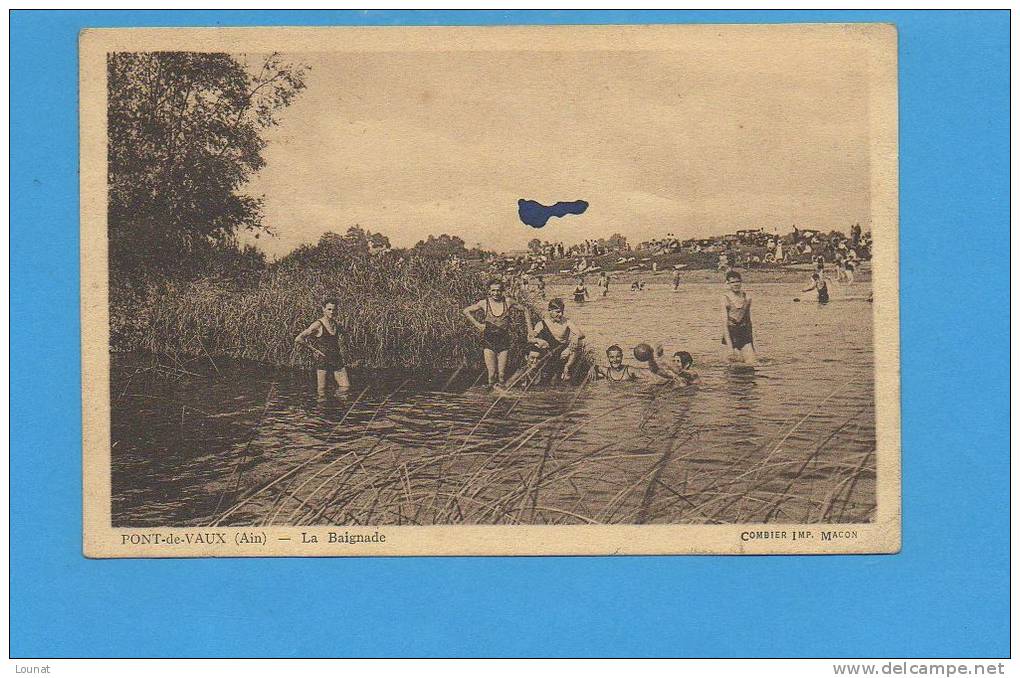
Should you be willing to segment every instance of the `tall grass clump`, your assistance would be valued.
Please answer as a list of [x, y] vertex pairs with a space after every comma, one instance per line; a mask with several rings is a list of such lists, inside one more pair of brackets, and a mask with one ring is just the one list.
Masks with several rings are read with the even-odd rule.
[[[142, 351], [179, 358], [222, 356], [280, 366], [309, 367], [313, 362], [311, 352], [294, 346], [293, 338], [321, 314], [324, 299], [338, 298], [337, 320], [349, 364], [372, 368], [405, 367], [456, 367], [481, 363], [481, 338], [461, 314], [461, 309], [485, 295], [485, 277], [482, 273], [452, 266], [443, 259], [392, 254], [324, 253], [306, 247], [280, 261], [245, 275], [210, 274], [185, 280], [157, 279], [131, 294], [114, 295], [111, 305], [111, 344], [113, 351]], [[525, 345], [524, 321], [515, 323], [515, 353]]]

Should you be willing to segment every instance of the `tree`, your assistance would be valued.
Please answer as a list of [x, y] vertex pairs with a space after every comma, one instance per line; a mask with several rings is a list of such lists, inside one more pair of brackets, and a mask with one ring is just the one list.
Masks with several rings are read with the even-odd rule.
[[379, 233], [374, 233], [368, 232], [368, 239], [370, 247], [374, 250], [387, 250], [391, 249], [391, 244], [388, 237]]
[[172, 52], [142, 52], [108, 54], [108, 215], [111, 271], [125, 272], [177, 272], [204, 253], [234, 244], [240, 231], [267, 232], [262, 220], [262, 200], [239, 191], [252, 175], [264, 166], [262, 131], [278, 124], [277, 114], [304, 88], [305, 66], [287, 64], [276, 53], [265, 58], [259, 68], [250, 70], [233, 56], [220, 53]]
[[532, 238], [528, 243], [528, 247], [529, 251], [535, 254], [540, 254], [542, 251], [542, 241], [538, 238]]
[[347, 246], [351, 252], [359, 254], [367, 254], [369, 250], [369, 234], [357, 224], [348, 229], [345, 238]]
[[618, 233], [614, 233], [606, 242], [607, 247], [612, 250], [615, 250], [619, 252], [627, 251], [628, 245], [626, 237]]
[[453, 256], [465, 257], [468, 252], [465, 246], [464, 240], [456, 236], [451, 236], [444, 233], [437, 237], [432, 235], [428, 236], [427, 240], [420, 241], [412, 248], [411, 253], [422, 256], [437, 258], [447, 258]]

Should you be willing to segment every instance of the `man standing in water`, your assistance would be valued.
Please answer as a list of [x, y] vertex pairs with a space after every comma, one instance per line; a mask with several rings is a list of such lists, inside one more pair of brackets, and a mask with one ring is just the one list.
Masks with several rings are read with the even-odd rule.
[[722, 343], [731, 347], [731, 359], [740, 360], [753, 365], [756, 361], [751, 320], [751, 299], [747, 293], [742, 290], [742, 278], [739, 272], [729, 271], [726, 275], [726, 289], [723, 295], [721, 307], [724, 321]]
[[336, 396], [341, 396], [349, 392], [350, 384], [347, 370], [341, 350], [339, 331], [335, 323], [335, 317], [338, 305], [336, 299], [326, 299], [323, 305], [322, 317], [314, 321], [295, 338], [295, 344], [307, 346], [315, 353], [315, 362], [317, 382], [317, 391], [320, 398], [325, 398], [328, 379], [331, 373], [337, 385]]
[[[462, 309], [462, 312], [482, 334], [483, 348], [483, 356], [486, 366], [489, 386], [505, 385], [508, 354], [511, 342], [510, 323], [512, 311], [524, 309], [526, 326], [530, 328], [530, 313], [513, 300], [505, 296], [503, 283], [498, 279], [489, 280], [487, 297]], [[477, 320], [476, 313], [482, 313], [482, 321]]]

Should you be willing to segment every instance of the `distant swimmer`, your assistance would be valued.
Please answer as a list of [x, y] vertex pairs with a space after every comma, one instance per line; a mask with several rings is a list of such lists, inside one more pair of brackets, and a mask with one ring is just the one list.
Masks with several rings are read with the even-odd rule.
[[609, 284], [609, 277], [607, 271], [601, 271], [597, 285], [602, 290], [601, 294], [604, 298], [608, 294]]
[[309, 347], [315, 355], [315, 363], [317, 382], [317, 391], [320, 398], [325, 398], [328, 378], [331, 374], [337, 386], [337, 395], [343, 395], [351, 388], [346, 363], [341, 350], [339, 330], [335, 323], [335, 317], [338, 306], [336, 299], [331, 298], [324, 301], [321, 317], [313, 322], [295, 338], [295, 344]]
[[582, 303], [588, 299], [589, 295], [587, 287], [585, 286], [583, 277], [577, 277], [577, 284], [573, 291], [573, 298], [576, 303]]
[[806, 292], [814, 290], [817, 291], [817, 299], [819, 304], [827, 304], [829, 301], [829, 296], [827, 284], [823, 276], [816, 272], [812, 274], [812, 281], [810, 285], [802, 290], [802, 292]]
[[681, 274], [679, 269], [675, 269], [672, 278], [673, 291], [678, 291], [680, 285], [681, 279]]
[[631, 291], [643, 291], [645, 285], [643, 281], [637, 280], [632, 282]]
[[722, 343], [731, 347], [731, 357], [741, 359], [747, 363], [752, 364], [756, 363], [751, 316], [752, 299], [746, 292], [742, 291], [742, 278], [739, 272], [729, 271], [726, 275], [726, 289], [721, 300], [721, 308], [723, 315], [723, 332]]
[[[483, 356], [486, 366], [489, 386], [504, 384], [509, 350], [511, 342], [510, 320], [513, 312], [523, 310], [516, 301], [505, 296], [503, 282], [495, 278], [489, 281], [487, 297], [462, 309], [462, 312], [482, 334], [483, 348]], [[529, 312], [523, 307], [527, 324], [530, 325]], [[475, 313], [481, 313], [483, 317], [482, 322], [476, 318]]]
[[563, 381], [570, 381], [570, 371], [580, 354], [580, 344], [584, 336], [579, 327], [565, 316], [565, 305], [561, 298], [553, 298], [548, 305], [548, 316], [529, 327], [529, 342], [549, 355], [549, 370], [557, 372]]

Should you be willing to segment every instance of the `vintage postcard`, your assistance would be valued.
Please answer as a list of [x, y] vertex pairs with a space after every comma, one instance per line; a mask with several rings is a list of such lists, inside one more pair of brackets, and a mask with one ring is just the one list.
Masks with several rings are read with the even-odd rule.
[[99, 29], [80, 37], [84, 554], [93, 557], [427, 555], [889, 553], [900, 549], [900, 466], [897, 160], [897, 37], [890, 24], [467, 27]]

